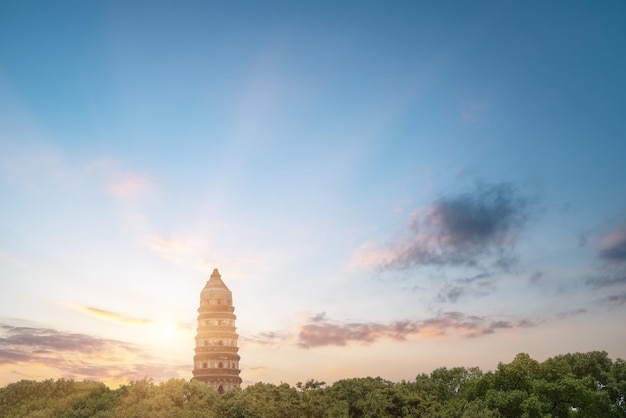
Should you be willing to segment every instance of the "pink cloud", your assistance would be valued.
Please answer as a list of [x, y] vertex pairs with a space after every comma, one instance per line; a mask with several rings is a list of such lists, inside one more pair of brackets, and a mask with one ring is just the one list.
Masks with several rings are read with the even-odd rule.
[[109, 182], [106, 186], [107, 192], [116, 197], [122, 198], [134, 196], [145, 192], [151, 189], [155, 183], [155, 179], [151, 176], [142, 175], [128, 171], [125, 172], [117, 176], [115, 180]]
[[205, 240], [199, 237], [166, 236], [158, 234], [151, 234], [145, 242], [145, 245], [161, 257], [167, 261], [175, 263], [182, 263], [190, 260], [201, 266], [203, 262], [203, 255], [207, 254], [208, 250], [208, 246]]
[[526, 328], [537, 324], [527, 319], [516, 321], [504, 320], [463, 314], [459, 312], [445, 312], [437, 316], [422, 320], [411, 320], [395, 321], [390, 323], [360, 322], [339, 323], [324, 319], [320, 321], [318, 316], [311, 318], [309, 322], [299, 327], [298, 346], [308, 348], [332, 345], [343, 346], [351, 342], [368, 344], [383, 339], [389, 339], [401, 341], [413, 336], [425, 339], [445, 337], [451, 335], [459, 335], [466, 338], [473, 338], [491, 334], [500, 329], [507, 329]]
[[282, 344], [288, 341], [293, 339], [293, 335], [288, 333], [279, 332], [275, 332], [263, 332], [255, 334], [247, 335], [242, 335], [238, 338], [240, 339], [242, 348], [249, 345], [270, 346], [274, 346]]
[[387, 265], [397, 257], [396, 253], [393, 249], [387, 248], [375, 248], [375, 244], [371, 242], [367, 242], [356, 249], [353, 253], [350, 260], [350, 266], [354, 268], [359, 268], [376, 267], [382, 265]]
[[608, 234], [600, 239], [600, 243], [602, 248], [600, 251], [600, 257], [605, 260], [617, 263], [626, 263], [626, 227], [620, 225]]

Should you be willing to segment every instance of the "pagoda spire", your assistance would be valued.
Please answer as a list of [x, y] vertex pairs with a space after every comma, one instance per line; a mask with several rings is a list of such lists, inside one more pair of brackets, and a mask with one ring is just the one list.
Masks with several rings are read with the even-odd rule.
[[217, 288], [221, 287], [226, 289], [226, 290], [230, 291], [223, 281], [222, 282], [221, 276], [217, 268], [214, 268], [209, 280], [207, 282], [205, 289], [210, 288]]

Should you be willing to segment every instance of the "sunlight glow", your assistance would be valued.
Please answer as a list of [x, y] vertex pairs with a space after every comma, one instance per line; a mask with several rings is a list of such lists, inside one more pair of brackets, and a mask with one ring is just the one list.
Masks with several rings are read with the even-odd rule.
[[167, 320], [163, 320], [156, 323], [156, 327], [160, 341], [163, 342], [171, 342], [175, 340], [179, 333], [178, 330], [178, 326], [176, 322], [172, 320], [168, 319]]

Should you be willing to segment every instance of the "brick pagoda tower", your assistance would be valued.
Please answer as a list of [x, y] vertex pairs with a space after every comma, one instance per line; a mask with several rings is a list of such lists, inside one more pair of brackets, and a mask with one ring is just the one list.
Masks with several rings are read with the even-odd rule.
[[240, 357], [237, 353], [239, 348], [237, 344], [238, 336], [236, 332], [234, 309], [232, 302], [232, 293], [222, 280], [218, 269], [214, 269], [201, 293], [198, 321], [194, 360], [193, 380], [201, 381], [211, 386], [220, 393], [235, 387], [240, 387], [241, 382], [239, 364]]

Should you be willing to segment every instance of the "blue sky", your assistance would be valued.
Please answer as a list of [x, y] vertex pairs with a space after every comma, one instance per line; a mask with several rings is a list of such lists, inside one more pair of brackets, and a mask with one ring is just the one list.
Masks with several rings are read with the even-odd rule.
[[394, 380], [409, 379], [440, 366], [479, 366], [487, 370], [523, 351], [540, 360], [564, 352], [606, 350], [612, 358], [625, 357], [626, 337], [621, 324], [626, 304], [626, 91], [625, 4], [610, 2], [423, 2], [235, 3], [227, 5], [208, 2], [5, 2], [0, 7], [0, 355], [1, 384], [25, 378], [73, 377], [103, 380], [112, 384], [138, 378], [191, 377], [195, 320], [200, 291], [216, 266], [233, 293], [239, 331], [243, 382], [285, 382], [375, 375]]

